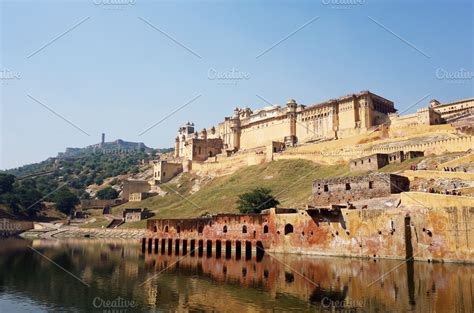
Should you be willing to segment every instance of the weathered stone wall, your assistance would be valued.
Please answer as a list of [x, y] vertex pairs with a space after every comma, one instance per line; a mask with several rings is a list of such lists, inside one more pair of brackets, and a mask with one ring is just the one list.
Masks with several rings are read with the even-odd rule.
[[176, 163], [165, 161], [160, 161], [154, 164], [154, 180], [158, 183], [164, 183], [170, 180], [177, 175], [182, 172], [183, 172], [183, 167], [182, 163]]
[[389, 156], [386, 154], [374, 154], [372, 155], [371, 155], [360, 158], [355, 159], [350, 161], [350, 170], [353, 171], [375, 171], [379, 169], [388, 164], [389, 164]]
[[421, 206], [433, 208], [454, 207], [469, 207], [474, 208], [474, 197], [464, 196], [459, 196], [439, 194], [420, 192], [402, 192], [401, 195], [401, 200], [403, 204], [411, 206]]
[[149, 191], [151, 187], [148, 181], [136, 180], [125, 180], [124, 182], [123, 180], [122, 195], [122, 199], [124, 199], [128, 200], [130, 196], [131, 192], [132, 193], [148, 192]]
[[252, 126], [242, 127], [241, 131], [240, 144], [240, 149], [250, 149], [261, 146], [265, 146], [269, 145], [273, 141], [283, 141], [286, 136], [290, 135], [290, 120], [285, 116], [281, 117], [283, 118], [278, 118], [269, 120]]
[[216, 139], [208, 139], [200, 141], [194, 141], [193, 139], [193, 160], [206, 160], [207, 158], [216, 156], [216, 155], [221, 153], [223, 144], [222, 143], [222, 139], [218, 138], [214, 138]]
[[[398, 208], [386, 209], [353, 210], [345, 209], [333, 211], [321, 209], [295, 210], [291, 213], [277, 212], [272, 208], [267, 214], [255, 215], [225, 215], [208, 218], [184, 220], [148, 220], [148, 235], [150, 248], [154, 238], [168, 242], [179, 245], [186, 239], [189, 248], [193, 240], [196, 248], [199, 242], [213, 250], [224, 249], [224, 243], [231, 245], [233, 250], [243, 248], [244, 243], [255, 247], [260, 242], [262, 248], [271, 252], [295, 253], [374, 258], [385, 258], [425, 260], [472, 263], [474, 259], [473, 239], [474, 207], [464, 207], [432, 208], [428, 207], [403, 206]], [[245, 225], [247, 232], [242, 231]]]
[[403, 151], [398, 151], [388, 154], [388, 162], [389, 164], [396, 163], [400, 163], [404, 161], [404, 155]]
[[366, 199], [389, 196], [393, 193], [398, 193], [409, 190], [409, 182], [407, 178], [392, 174], [374, 174], [367, 176], [359, 176], [324, 179], [320, 179], [313, 181], [313, 205], [318, 206], [327, 206], [331, 204], [345, 204], [349, 202]]
[[474, 262], [474, 251], [472, 247], [473, 234], [472, 227], [474, 220], [474, 207], [460, 207], [431, 209], [406, 207], [387, 210], [378, 209], [366, 210], [342, 210], [338, 216], [322, 212], [302, 212], [302, 214], [286, 214], [276, 215], [276, 228], [281, 229], [287, 224], [291, 223], [296, 231], [288, 236], [276, 236], [271, 246], [273, 251], [282, 252], [329, 255], [392, 258], [406, 258], [412, 257], [417, 260], [429, 260], [467, 262]]
[[241, 152], [237, 154], [227, 157], [221, 155], [217, 156], [217, 162], [210, 159], [204, 162], [199, 162], [193, 161], [191, 169], [194, 172], [200, 172], [204, 174], [206, 173], [216, 175], [224, 175], [232, 173], [241, 168], [247, 167], [248, 166], [260, 164], [266, 162], [266, 154], [262, 152], [257, 154], [254, 150], [247, 153]]

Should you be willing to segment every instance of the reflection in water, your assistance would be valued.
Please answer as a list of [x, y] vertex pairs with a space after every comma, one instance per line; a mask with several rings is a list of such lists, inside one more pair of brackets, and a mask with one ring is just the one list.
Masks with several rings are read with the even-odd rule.
[[[112, 308], [124, 309], [128, 312], [149, 311], [187, 311], [191, 310], [242, 311], [255, 310], [262, 311], [278, 311], [363, 312], [408, 311], [419, 312], [472, 312], [473, 297], [471, 284], [474, 277], [474, 266], [409, 262], [386, 275], [383, 279], [377, 279], [401, 263], [397, 260], [372, 261], [360, 259], [278, 255], [278, 260], [269, 255], [260, 256], [230, 255], [209, 255], [203, 251], [207, 242], [196, 242], [196, 247], [190, 247], [176, 255], [176, 251], [166, 251], [155, 249], [142, 253], [139, 244], [135, 242], [100, 240], [42, 241], [3, 240], [0, 245], [0, 308], [12, 311], [62, 311], [103, 312]], [[32, 245], [43, 254], [90, 285], [86, 286], [30, 249], [27, 245]], [[377, 280], [372, 286], [366, 287], [372, 282]]]

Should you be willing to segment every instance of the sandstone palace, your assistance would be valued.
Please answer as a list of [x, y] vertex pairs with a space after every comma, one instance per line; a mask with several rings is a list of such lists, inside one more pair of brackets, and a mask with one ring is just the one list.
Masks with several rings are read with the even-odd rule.
[[416, 113], [402, 116], [398, 115], [393, 102], [368, 91], [363, 91], [357, 94], [348, 95], [321, 103], [307, 106], [299, 104], [293, 99], [289, 100], [285, 107], [276, 105], [270, 106], [254, 111], [249, 108], [236, 108], [232, 116], [225, 117], [224, 121], [215, 126], [197, 132], [193, 123], [188, 123], [179, 129], [175, 142], [175, 157], [183, 160], [204, 161], [219, 154], [224, 154], [228, 156], [238, 151], [246, 151], [271, 145], [273, 150], [278, 151], [284, 148], [306, 143], [314, 143], [334, 139], [344, 138], [376, 130], [382, 126], [394, 126], [401, 127], [408, 126], [441, 124], [446, 122], [445, 118], [461, 114], [474, 107], [474, 99], [468, 99], [449, 104], [441, 104], [436, 100], [431, 101], [430, 106], [418, 109]]

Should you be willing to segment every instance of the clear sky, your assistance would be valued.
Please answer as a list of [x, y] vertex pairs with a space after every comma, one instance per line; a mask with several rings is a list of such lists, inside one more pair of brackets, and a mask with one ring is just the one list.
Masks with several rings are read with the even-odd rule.
[[[272, 1], [161, 1], [121, 0], [55, 1], [1, 1], [0, 86], [2, 90], [1, 101], [1, 143], [0, 168], [4, 169], [43, 160], [68, 147], [81, 147], [99, 142], [103, 131], [109, 141], [119, 138], [130, 141], [141, 141], [151, 147], [172, 147], [178, 126], [190, 120], [195, 123], [198, 130], [218, 123], [237, 106], [255, 109], [267, 105], [261, 98], [275, 104], [284, 104], [290, 98], [307, 105], [365, 90], [369, 90], [393, 101], [400, 112], [413, 112], [435, 98], [442, 102], [473, 97], [473, 1], [380, 1], [358, 0]], [[144, 134], [138, 135], [161, 120], [159, 124]], [[464, 79], [446, 78], [459, 73]], [[353, 4], [344, 6], [340, 1]]]

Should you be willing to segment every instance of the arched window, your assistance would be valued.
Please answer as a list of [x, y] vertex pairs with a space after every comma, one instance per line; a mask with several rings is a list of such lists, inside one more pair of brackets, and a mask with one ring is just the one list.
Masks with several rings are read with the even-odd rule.
[[263, 229], [263, 233], [268, 233], [269, 230], [268, 225], [265, 225]]
[[228, 226], [224, 225], [223, 230], [224, 233], [227, 233], [227, 227]]
[[176, 231], [177, 229], [177, 233], [180, 233], [181, 229], [180, 226], [177, 226]]
[[293, 233], [293, 228], [292, 224], [286, 224], [284, 230], [284, 234], [286, 235], [292, 233]]
[[198, 233], [200, 233], [200, 235], [203, 231], [203, 227], [201, 224], [198, 228]]
[[154, 232], [157, 232], [158, 230], [157, 226], [155, 225], [153, 229]]
[[247, 227], [245, 224], [242, 228], [242, 233], [247, 233]]
[[163, 231], [168, 232], [168, 226], [165, 226], [165, 230]]

